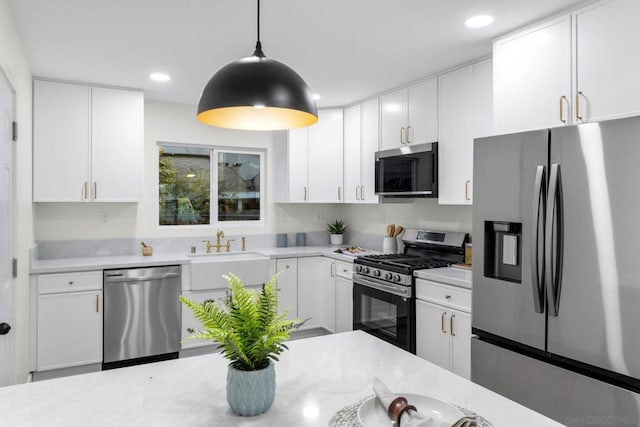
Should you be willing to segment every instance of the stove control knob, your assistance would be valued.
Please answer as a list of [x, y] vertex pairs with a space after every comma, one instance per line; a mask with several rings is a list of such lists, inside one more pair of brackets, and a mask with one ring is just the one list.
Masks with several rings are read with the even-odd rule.
[[396, 274], [394, 278], [395, 281], [397, 282], [401, 282], [402, 279], [400, 275], [398, 274]]
[[391, 280], [392, 276], [393, 276], [392, 273], [385, 273], [384, 279], [385, 278], [387, 280]]
[[362, 271], [362, 267], [358, 265], [357, 264], [354, 268], [355, 272], [356, 272], [358, 273]]
[[374, 270], [373, 272], [373, 276], [378, 277], [382, 274], [381, 273], [379, 270]]
[[370, 269], [367, 267], [362, 267], [362, 272], [366, 274], [369, 273]]

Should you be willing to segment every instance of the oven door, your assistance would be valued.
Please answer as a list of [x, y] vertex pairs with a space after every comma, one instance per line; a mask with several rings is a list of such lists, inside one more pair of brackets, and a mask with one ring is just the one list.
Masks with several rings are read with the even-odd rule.
[[388, 285], [376, 283], [367, 279], [354, 277], [353, 296], [354, 305], [353, 310], [353, 330], [362, 330], [390, 343], [415, 354], [415, 303], [411, 295], [411, 288], [407, 288], [407, 296], [402, 296], [383, 289]]

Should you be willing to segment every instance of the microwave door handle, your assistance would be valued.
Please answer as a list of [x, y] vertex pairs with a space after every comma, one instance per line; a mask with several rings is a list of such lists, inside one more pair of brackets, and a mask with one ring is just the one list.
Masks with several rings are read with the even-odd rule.
[[549, 188], [547, 196], [545, 232], [545, 263], [546, 281], [548, 301], [548, 312], [550, 316], [557, 317], [559, 309], [559, 300], [561, 285], [561, 278], [563, 258], [563, 214], [561, 180], [560, 165], [556, 164], [551, 165], [549, 184]]
[[[544, 257], [540, 258], [539, 253], [540, 241], [544, 242], [541, 235], [544, 233], [544, 216], [542, 217], [542, 234], [540, 229], [540, 219], [541, 221], [540, 210], [544, 215], [545, 208], [545, 199], [546, 177], [544, 165], [538, 165], [534, 182], [533, 197], [533, 205], [531, 235], [531, 263], [532, 285], [534, 308], [537, 313], [544, 313], [544, 287], [542, 282], [541, 284], [540, 270], [544, 273]], [[539, 265], [542, 260], [542, 269]]]

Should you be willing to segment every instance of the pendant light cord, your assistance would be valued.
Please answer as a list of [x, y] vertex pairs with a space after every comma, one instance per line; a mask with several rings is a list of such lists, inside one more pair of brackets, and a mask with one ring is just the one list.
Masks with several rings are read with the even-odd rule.
[[261, 57], [265, 57], [264, 53], [262, 52], [262, 48], [260, 38], [260, 0], [257, 0], [257, 39], [256, 48], [254, 52], [253, 56]]

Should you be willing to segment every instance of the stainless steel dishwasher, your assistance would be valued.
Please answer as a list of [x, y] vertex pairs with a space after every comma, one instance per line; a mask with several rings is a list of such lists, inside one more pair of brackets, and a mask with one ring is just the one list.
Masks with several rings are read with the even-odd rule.
[[103, 272], [104, 288], [104, 302], [103, 369], [108, 369], [162, 360], [177, 358], [180, 349], [181, 323], [181, 306], [178, 298], [181, 292], [181, 266], [163, 266], [162, 267], [107, 270]]

